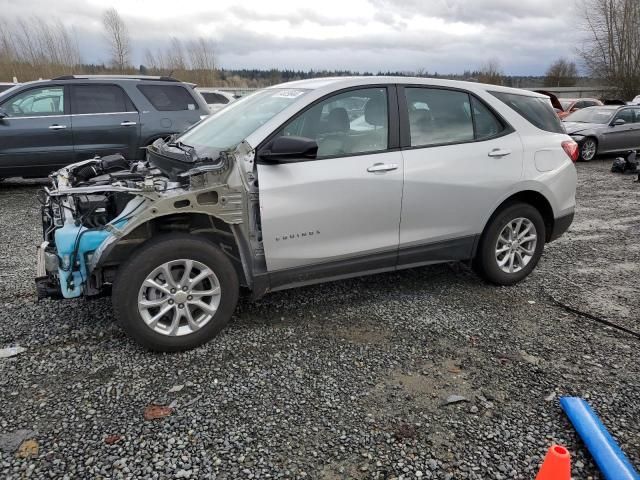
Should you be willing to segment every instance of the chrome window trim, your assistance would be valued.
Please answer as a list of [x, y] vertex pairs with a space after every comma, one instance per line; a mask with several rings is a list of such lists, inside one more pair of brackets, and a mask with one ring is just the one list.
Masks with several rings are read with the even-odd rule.
[[111, 112], [95, 113], [77, 114], [55, 115], [31, 116], [14, 117], [10, 116], [6, 117], [6, 119], [28, 119], [45, 118], [49, 118], [72, 117], [79, 116], [102, 115], [109, 115], [134, 114], [140, 114], [136, 111], [129, 111], [127, 112]]
[[137, 111], [129, 111], [125, 112], [109, 112], [93, 113], [73, 114], [69, 115], [72, 116], [81, 116], [100, 115], [114, 115], [129, 114], [133, 113], [136, 114], [140, 113]]
[[26, 116], [16, 117], [8, 116], [4, 119], [6, 120], [10, 120], [27, 119], [31, 119], [52, 118], [57, 118], [70, 117], [73, 115], [67, 114], [64, 115], [53, 115], [31, 116]]

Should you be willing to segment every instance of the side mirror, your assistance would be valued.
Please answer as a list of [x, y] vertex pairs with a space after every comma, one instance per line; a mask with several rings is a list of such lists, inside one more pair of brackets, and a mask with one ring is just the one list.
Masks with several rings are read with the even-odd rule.
[[624, 125], [626, 123], [624, 119], [620, 118], [616, 118], [618, 119], [615, 119], [612, 125], [615, 126]]
[[282, 136], [276, 138], [267, 144], [258, 154], [258, 159], [266, 163], [290, 163], [315, 159], [317, 155], [318, 146], [316, 141], [310, 138], [293, 136]]
[[7, 111], [4, 108], [0, 107], [0, 119], [3, 119], [8, 117], [9, 116]]

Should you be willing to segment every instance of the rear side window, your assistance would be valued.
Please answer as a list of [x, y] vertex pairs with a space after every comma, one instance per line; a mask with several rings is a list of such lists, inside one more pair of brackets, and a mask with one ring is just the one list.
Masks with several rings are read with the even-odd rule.
[[141, 92], [158, 111], [173, 111], [198, 110], [199, 108], [197, 103], [190, 93], [183, 86], [177, 85], [139, 85], [137, 87]]
[[554, 133], [566, 133], [560, 120], [549, 103], [547, 99], [523, 95], [501, 92], [489, 92], [494, 96], [500, 100], [523, 117], [533, 125], [543, 130]]
[[474, 97], [471, 97], [471, 102], [474, 120], [476, 136], [476, 140], [482, 140], [494, 137], [501, 133], [505, 129], [505, 125], [496, 116], [491, 110], [480, 101]]
[[217, 93], [209, 92], [200, 92], [203, 97], [208, 104], [226, 104], [230, 101], [225, 97]]
[[474, 140], [474, 132], [469, 95], [463, 92], [433, 88], [406, 88], [405, 92], [407, 103], [411, 146], [414, 147], [470, 141]]
[[72, 85], [72, 113], [77, 114], [93, 114], [135, 111], [132, 104], [122, 89], [114, 85]]

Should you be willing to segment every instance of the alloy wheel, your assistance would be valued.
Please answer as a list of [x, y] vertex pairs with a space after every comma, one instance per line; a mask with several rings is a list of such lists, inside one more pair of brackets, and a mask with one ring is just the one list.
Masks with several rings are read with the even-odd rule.
[[220, 304], [221, 292], [219, 280], [213, 271], [203, 263], [188, 259], [179, 259], [164, 263], [149, 273], [140, 288], [138, 296], [138, 310], [141, 317], [149, 328], [160, 334], [170, 336], [179, 336], [191, 334], [199, 330], [207, 324], [215, 314]]
[[581, 156], [584, 161], [588, 161], [592, 160], [595, 156], [597, 148], [596, 142], [592, 139], [587, 139], [583, 144], [581, 150]]
[[504, 272], [509, 273], [515, 273], [525, 268], [534, 256], [537, 244], [537, 232], [535, 226], [531, 220], [523, 217], [519, 217], [507, 223], [498, 236], [495, 249], [495, 258], [499, 268]]

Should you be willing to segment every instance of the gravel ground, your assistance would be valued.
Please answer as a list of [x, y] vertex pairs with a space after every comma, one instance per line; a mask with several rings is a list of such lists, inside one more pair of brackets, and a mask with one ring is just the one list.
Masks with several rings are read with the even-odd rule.
[[[366, 479], [371, 478], [532, 479], [548, 446], [555, 441], [566, 445], [572, 453], [574, 479], [600, 478], [594, 464], [559, 407], [560, 395], [586, 396], [635, 465], [640, 465], [640, 367], [636, 355], [640, 339], [554, 306], [549, 296], [637, 331], [640, 300], [640, 186], [628, 178], [608, 173], [610, 160], [580, 165], [577, 217], [569, 233], [547, 247], [539, 267], [526, 281], [514, 287], [491, 287], [460, 266], [434, 266], [270, 294], [258, 303], [242, 301], [230, 326], [214, 342], [186, 354], [148, 354], [123, 335], [113, 320], [109, 300], [37, 302], [34, 295], [35, 247], [41, 237], [34, 182], [3, 183], [0, 188], [0, 347], [18, 344], [27, 350], [11, 359], [0, 359], [0, 436], [22, 429], [33, 430], [32, 455], [0, 451], [0, 478], [283, 478]], [[169, 417], [145, 421], [142, 413], [149, 404], [175, 406]], [[466, 397], [469, 401], [443, 406], [444, 399], [453, 394]]]

